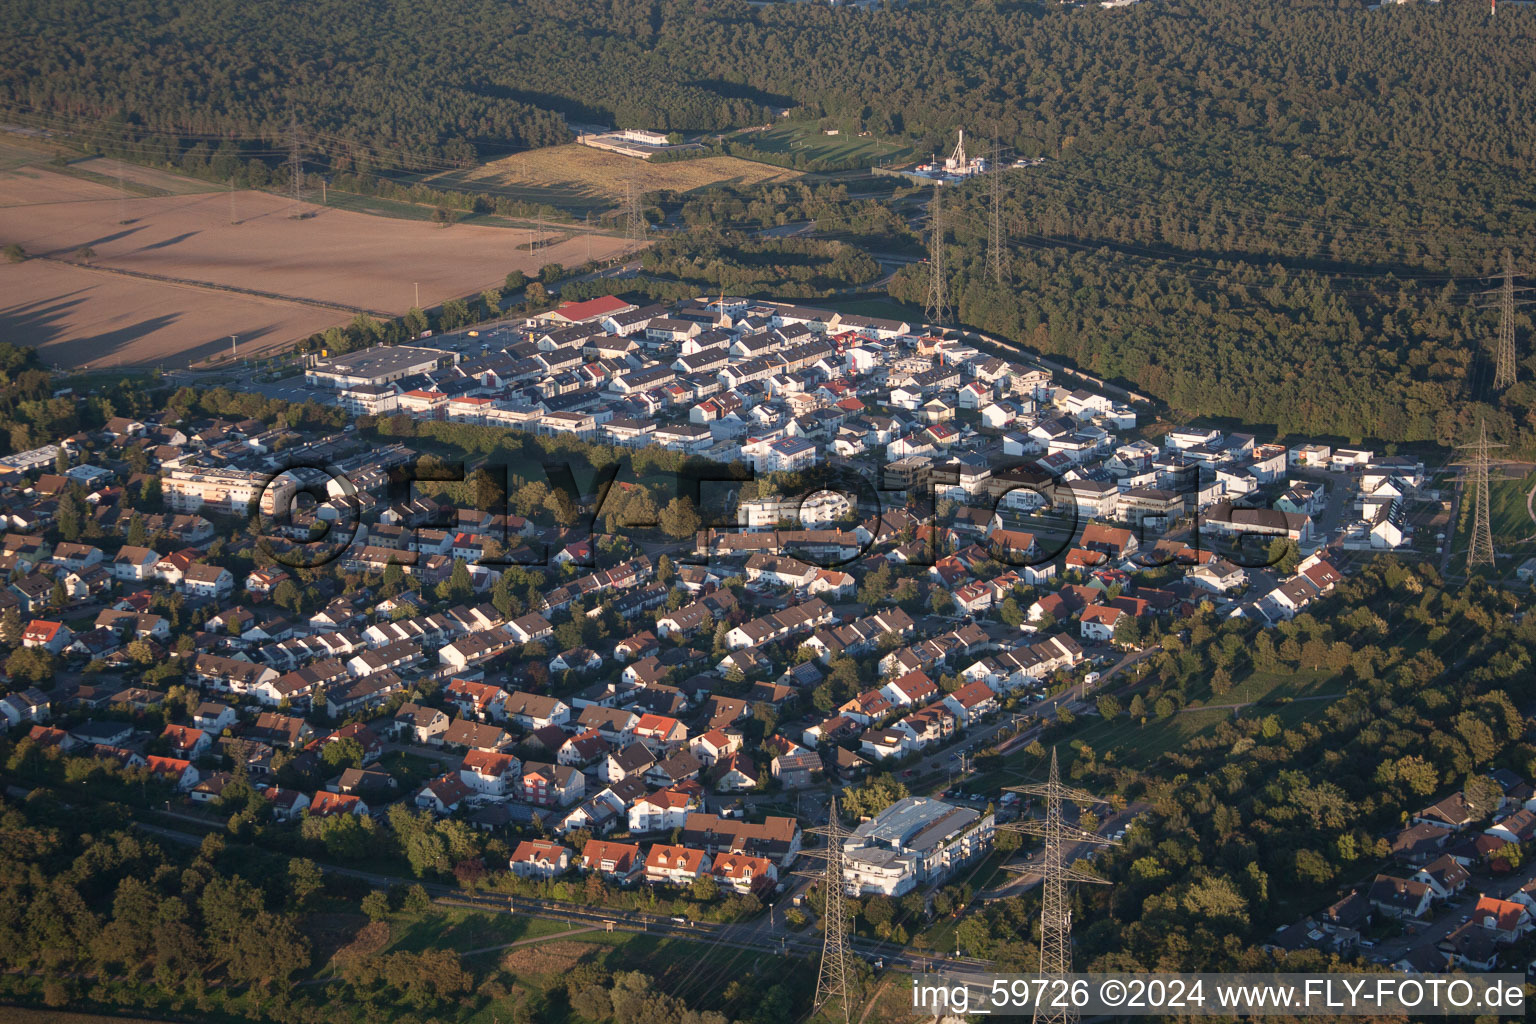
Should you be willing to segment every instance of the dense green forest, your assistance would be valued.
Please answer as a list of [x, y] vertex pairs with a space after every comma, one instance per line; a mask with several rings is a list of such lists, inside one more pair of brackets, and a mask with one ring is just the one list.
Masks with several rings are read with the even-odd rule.
[[644, 253], [643, 263], [645, 271], [667, 275], [692, 284], [695, 289], [719, 289], [736, 294], [751, 294], [789, 298], [830, 296], [839, 286], [868, 284], [879, 276], [879, 267], [871, 257], [845, 242], [810, 239], [770, 239], [730, 243], [687, 236], [661, 242]]
[[120, 118], [149, 131], [216, 140], [230, 135], [283, 141], [291, 113], [342, 156], [389, 163], [464, 161], [477, 145], [489, 152], [551, 142], [559, 135], [558, 116], [676, 130], [711, 130], [762, 122], [779, 103], [938, 147], [960, 126], [1029, 152], [1051, 156], [1124, 144], [1155, 147], [1190, 129], [1254, 131], [1278, 145], [1303, 147], [1319, 158], [1397, 152], [1452, 154], [1496, 168], [1528, 171], [1536, 155], [1529, 54], [1536, 23], [1519, 9], [1491, 22], [1477, 5], [1416, 6], [1371, 12], [1354, 2], [1259, 3], [1174, 0], [1101, 15], [1031, 3], [918, 2], [878, 13], [790, 3], [756, 8], [729, 0], [572, 3], [568, 0], [474, 0], [446, 8], [417, 1], [332, 0], [300, 7], [215, 0], [192, 7], [169, 0], [129, 0], [108, 10], [80, 1], [11, 0], [0, 55], [0, 96], [63, 118]]

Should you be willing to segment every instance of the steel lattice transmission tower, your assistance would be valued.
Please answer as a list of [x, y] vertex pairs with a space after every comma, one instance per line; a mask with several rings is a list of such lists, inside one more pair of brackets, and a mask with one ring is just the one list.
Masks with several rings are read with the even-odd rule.
[[1504, 389], [1514, 384], [1516, 380], [1514, 335], [1515, 277], [1513, 254], [1507, 247], [1503, 252], [1503, 282], [1500, 292], [1500, 319], [1496, 350], [1496, 366], [1494, 384], [1495, 389]]
[[930, 242], [929, 246], [930, 280], [925, 316], [929, 323], [941, 326], [949, 325], [952, 315], [948, 293], [947, 273], [944, 262], [944, 220], [941, 198], [941, 184], [935, 182], [930, 209]]
[[1467, 569], [1469, 574], [1480, 565], [1495, 566], [1495, 555], [1491, 533], [1491, 522], [1489, 510], [1489, 454], [1492, 449], [1506, 446], [1488, 442], [1485, 422], [1480, 421], [1479, 441], [1458, 447], [1470, 452], [1470, 460], [1464, 464], [1467, 470], [1469, 496], [1474, 504], [1474, 519], [1467, 558]]
[[624, 184], [623, 212], [626, 224], [627, 239], [632, 242], [643, 242], [645, 238], [646, 224], [642, 207], [642, 198], [641, 193], [634, 179], [626, 177]]
[[1003, 227], [1003, 198], [1000, 148], [994, 143], [990, 165], [988, 169], [990, 209], [989, 214], [989, 232], [987, 256], [987, 272], [999, 288], [1005, 284], [1007, 257]]
[[853, 987], [857, 982], [858, 974], [854, 966], [855, 955], [849, 947], [848, 932], [849, 920], [844, 879], [844, 843], [850, 834], [840, 823], [835, 793], [828, 806], [828, 824], [805, 831], [827, 837], [826, 851], [802, 851], [809, 856], [825, 857], [825, 869], [796, 873], [822, 882], [825, 891], [824, 928], [824, 943], [813, 1009], [819, 1010], [834, 998], [841, 998], [845, 1023], [851, 1020]]
[[[1028, 819], [997, 826], [1001, 830], [1014, 831], [1042, 838], [1045, 842], [1042, 889], [1040, 973], [1045, 976], [1070, 974], [1072, 967], [1070, 882], [1109, 885], [1107, 880], [1065, 864], [1064, 847], [1068, 844], [1118, 845], [1113, 841], [1067, 823], [1062, 814], [1063, 802], [1099, 803], [1099, 798], [1085, 791], [1061, 784], [1056, 750], [1053, 746], [1047, 783], [1007, 788], [1015, 791], [1044, 797], [1047, 814], [1043, 820]], [[1037, 1006], [1033, 1018], [1035, 1022], [1069, 1024], [1079, 1017], [1073, 1007]], [[1028, 867], [1008, 868], [1033, 873], [1036, 869]]]

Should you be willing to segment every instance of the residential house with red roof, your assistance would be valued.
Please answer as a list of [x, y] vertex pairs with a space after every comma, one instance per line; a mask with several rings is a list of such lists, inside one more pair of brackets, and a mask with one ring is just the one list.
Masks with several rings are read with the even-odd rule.
[[541, 839], [521, 841], [511, 854], [508, 867], [514, 875], [526, 878], [551, 879], [562, 875], [569, 869], [573, 851], [564, 845]]
[[514, 794], [522, 763], [512, 754], [470, 750], [465, 755], [459, 771], [460, 778], [472, 792], [495, 797], [507, 797]]
[[969, 614], [980, 614], [992, 606], [994, 599], [994, 590], [988, 581], [974, 581], [960, 586], [952, 592], [953, 601], [961, 610]]
[[902, 707], [923, 703], [938, 694], [938, 688], [925, 671], [917, 670], [900, 676], [884, 684], [881, 691], [893, 707]]
[[146, 758], [146, 768], [157, 777], [173, 783], [180, 792], [188, 792], [197, 785], [201, 777], [199, 770], [189, 760], [151, 755]]
[[561, 303], [556, 309], [539, 314], [536, 319], [543, 322], [555, 324], [593, 324], [611, 316], [636, 311], [638, 307], [615, 296], [607, 295], [587, 300]]
[[454, 678], [443, 691], [444, 698], [458, 709], [461, 715], [471, 717], [483, 722], [488, 721], [505, 721], [505, 705], [508, 695], [499, 687], [481, 682]]
[[634, 728], [633, 737], [657, 755], [688, 742], [688, 730], [680, 721], [668, 716], [648, 713], [641, 716]]
[[1471, 915], [1473, 923], [1493, 932], [1496, 940], [1503, 944], [1513, 944], [1536, 927], [1528, 907], [1521, 903], [1501, 899], [1481, 894]]
[[736, 853], [722, 853], [717, 856], [710, 871], [722, 888], [744, 894], [769, 892], [777, 882], [778, 875], [777, 868], [768, 858]]
[[860, 694], [846, 702], [837, 709], [838, 713], [851, 719], [866, 727], [890, 713], [895, 708], [890, 699], [880, 689], [873, 689]]
[[29, 731], [28, 738], [39, 747], [49, 747], [58, 746], [61, 750], [68, 751], [78, 745], [65, 730], [54, 727], [41, 725], [35, 725]]
[[688, 885], [702, 875], [710, 872], [712, 865], [711, 857], [703, 851], [681, 846], [655, 844], [650, 847], [645, 860], [645, 877], [648, 882], [678, 885]]
[[627, 882], [644, 870], [645, 862], [639, 845], [635, 844], [592, 839], [588, 841], [582, 850], [579, 867], [582, 872], [597, 872], [603, 876], [621, 882]]
[[320, 817], [347, 814], [361, 816], [369, 813], [369, 807], [359, 796], [322, 790], [316, 792], [310, 800], [308, 815]]
[[22, 635], [22, 643], [24, 647], [41, 647], [54, 654], [58, 654], [72, 642], [74, 634], [67, 626], [60, 621], [33, 619], [25, 628]]
[[689, 740], [689, 749], [704, 767], [712, 766], [720, 759], [739, 749], [742, 743], [741, 733], [715, 728]]
[[636, 800], [629, 808], [629, 826], [632, 833], [644, 833], [665, 831], [682, 826], [690, 813], [702, 806], [702, 789], [695, 783], [658, 790]]
[[728, 754], [717, 762], [715, 774], [714, 787], [716, 792], [743, 792], [757, 788], [763, 776], [752, 758], [742, 751]]
[[977, 681], [960, 687], [945, 697], [943, 703], [955, 714], [957, 721], [962, 728], [969, 728], [996, 711], [998, 706], [997, 695], [984, 681]]
[[1080, 540], [1080, 546], [1089, 550], [1101, 552], [1117, 560], [1121, 560], [1136, 552], [1138, 545], [1134, 532], [1128, 529], [1095, 523], [1090, 523], [1084, 527]]
[[1096, 641], [1107, 641], [1112, 639], [1117, 624], [1127, 613], [1116, 607], [1097, 604], [1083, 609], [1080, 619], [1080, 635], [1085, 639]]
[[414, 802], [417, 807], [441, 815], [447, 815], [459, 808], [472, 794], [472, 790], [465, 783], [458, 772], [449, 772], [425, 784], [414, 797]]
[[176, 757], [190, 760], [195, 758], [211, 747], [212, 739], [206, 732], [192, 727], [175, 724], [167, 724], [160, 736], [168, 740], [172, 754]]
[[558, 764], [574, 767], [583, 767], [603, 760], [611, 750], [612, 746], [597, 729], [590, 728], [567, 738], [557, 749], [556, 758]]
[[368, 726], [355, 721], [322, 738], [319, 745], [322, 749], [330, 744], [349, 739], [355, 740], [363, 750], [363, 763], [367, 764], [378, 760], [384, 752], [383, 742]]

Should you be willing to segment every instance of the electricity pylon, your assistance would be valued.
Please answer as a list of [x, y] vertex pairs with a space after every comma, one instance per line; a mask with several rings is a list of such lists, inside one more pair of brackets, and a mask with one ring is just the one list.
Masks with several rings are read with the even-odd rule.
[[936, 182], [933, 188], [933, 196], [930, 208], [930, 243], [929, 247], [930, 279], [925, 315], [928, 322], [935, 325], [944, 326], [950, 322], [952, 314], [948, 295], [947, 276], [944, 264], [944, 227], [941, 198], [941, 185]]
[[1512, 251], [1507, 248], [1503, 250], [1503, 282], [1500, 292], [1500, 319], [1496, 350], [1496, 367], [1494, 385], [1496, 389], [1504, 389], [1514, 384], [1516, 380], [1514, 335], [1514, 265]]
[[627, 237], [630, 242], [644, 242], [646, 227], [641, 202], [641, 194], [635, 182], [631, 177], [624, 180], [624, 213]]
[[1488, 443], [1485, 422], [1480, 421], [1479, 441], [1457, 447], [1471, 452], [1470, 462], [1462, 463], [1466, 470], [1468, 496], [1473, 503], [1474, 518], [1467, 558], [1467, 570], [1469, 574], [1479, 565], [1495, 566], [1495, 554], [1492, 540], [1489, 507], [1489, 451], [1505, 445]]
[[989, 170], [990, 213], [987, 258], [987, 271], [997, 286], [1001, 287], [1005, 281], [1007, 257], [1003, 230], [1002, 199], [1001, 149], [994, 143]]
[[851, 1021], [852, 989], [859, 975], [853, 965], [854, 955], [848, 944], [848, 919], [844, 881], [844, 843], [850, 833], [842, 827], [838, 814], [835, 793], [828, 806], [828, 824], [806, 830], [827, 837], [826, 851], [802, 851], [808, 855], [826, 858], [823, 871], [796, 872], [802, 876], [822, 881], [825, 894], [823, 950], [813, 1008], [818, 1011], [834, 998], [841, 998], [845, 1023]]
[[[1025, 819], [997, 826], [1000, 830], [1013, 831], [1042, 838], [1045, 842], [1042, 888], [1040, 974], [1044, 976], [1063, 976], [1071, 973], [1071, 907], [1067, 883], [1109, 884], [1107, 880], [1080, 870], [1065, 863], [1064, 846], [1069, 843], [1117, 845], [1114, 841], [1066, 823], [1061, 812], [1064, 799], [1082, 803], [1099, 803], [1099, 798], [1087, 792], [1061, 783], [1056, 751], [1053, 746], [1047, 783], [1009, 787], [1013, 791], [1045, 797], [1046, 813], [1044, 820]], [[1074, 1007], [1036, 1005], [1033, 1020], [1039, 1024], [1070, 1024], [1079, 1018]], [[1033, 872], [1034, 868], [1009, 866], [1009, 870]]]

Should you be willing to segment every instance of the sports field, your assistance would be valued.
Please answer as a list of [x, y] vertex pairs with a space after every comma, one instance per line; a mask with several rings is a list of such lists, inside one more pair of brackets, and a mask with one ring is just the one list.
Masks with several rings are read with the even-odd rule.
[[766, 152], [795, 158], [803, 156], [808, 165], [822, 161], [846, 167], [899, 164], [928, 155], [915, 153], [910, 145], [894, 142], [875, 136], [840, 131], [835, 135], [829, 135], [816, 124], [803, 122], [776, 126], [768, 129], [743, 131], [731, 136], [729, 141], [749, 146]]
[[428, 178], [427, 185], [470, 191], [486, 191], [524, 202], [541, 203], [579, 212], [613, 208], [622, 201], [628, 181], [641, 192], [671, 191], [684, 192], [719, 184], [752, 185], [788, 180], [797, 176], [795, 171], [731, 157], [702, 157], [688, 160], [654, 163], [573, 143], [529, 151], [469, 169]]

